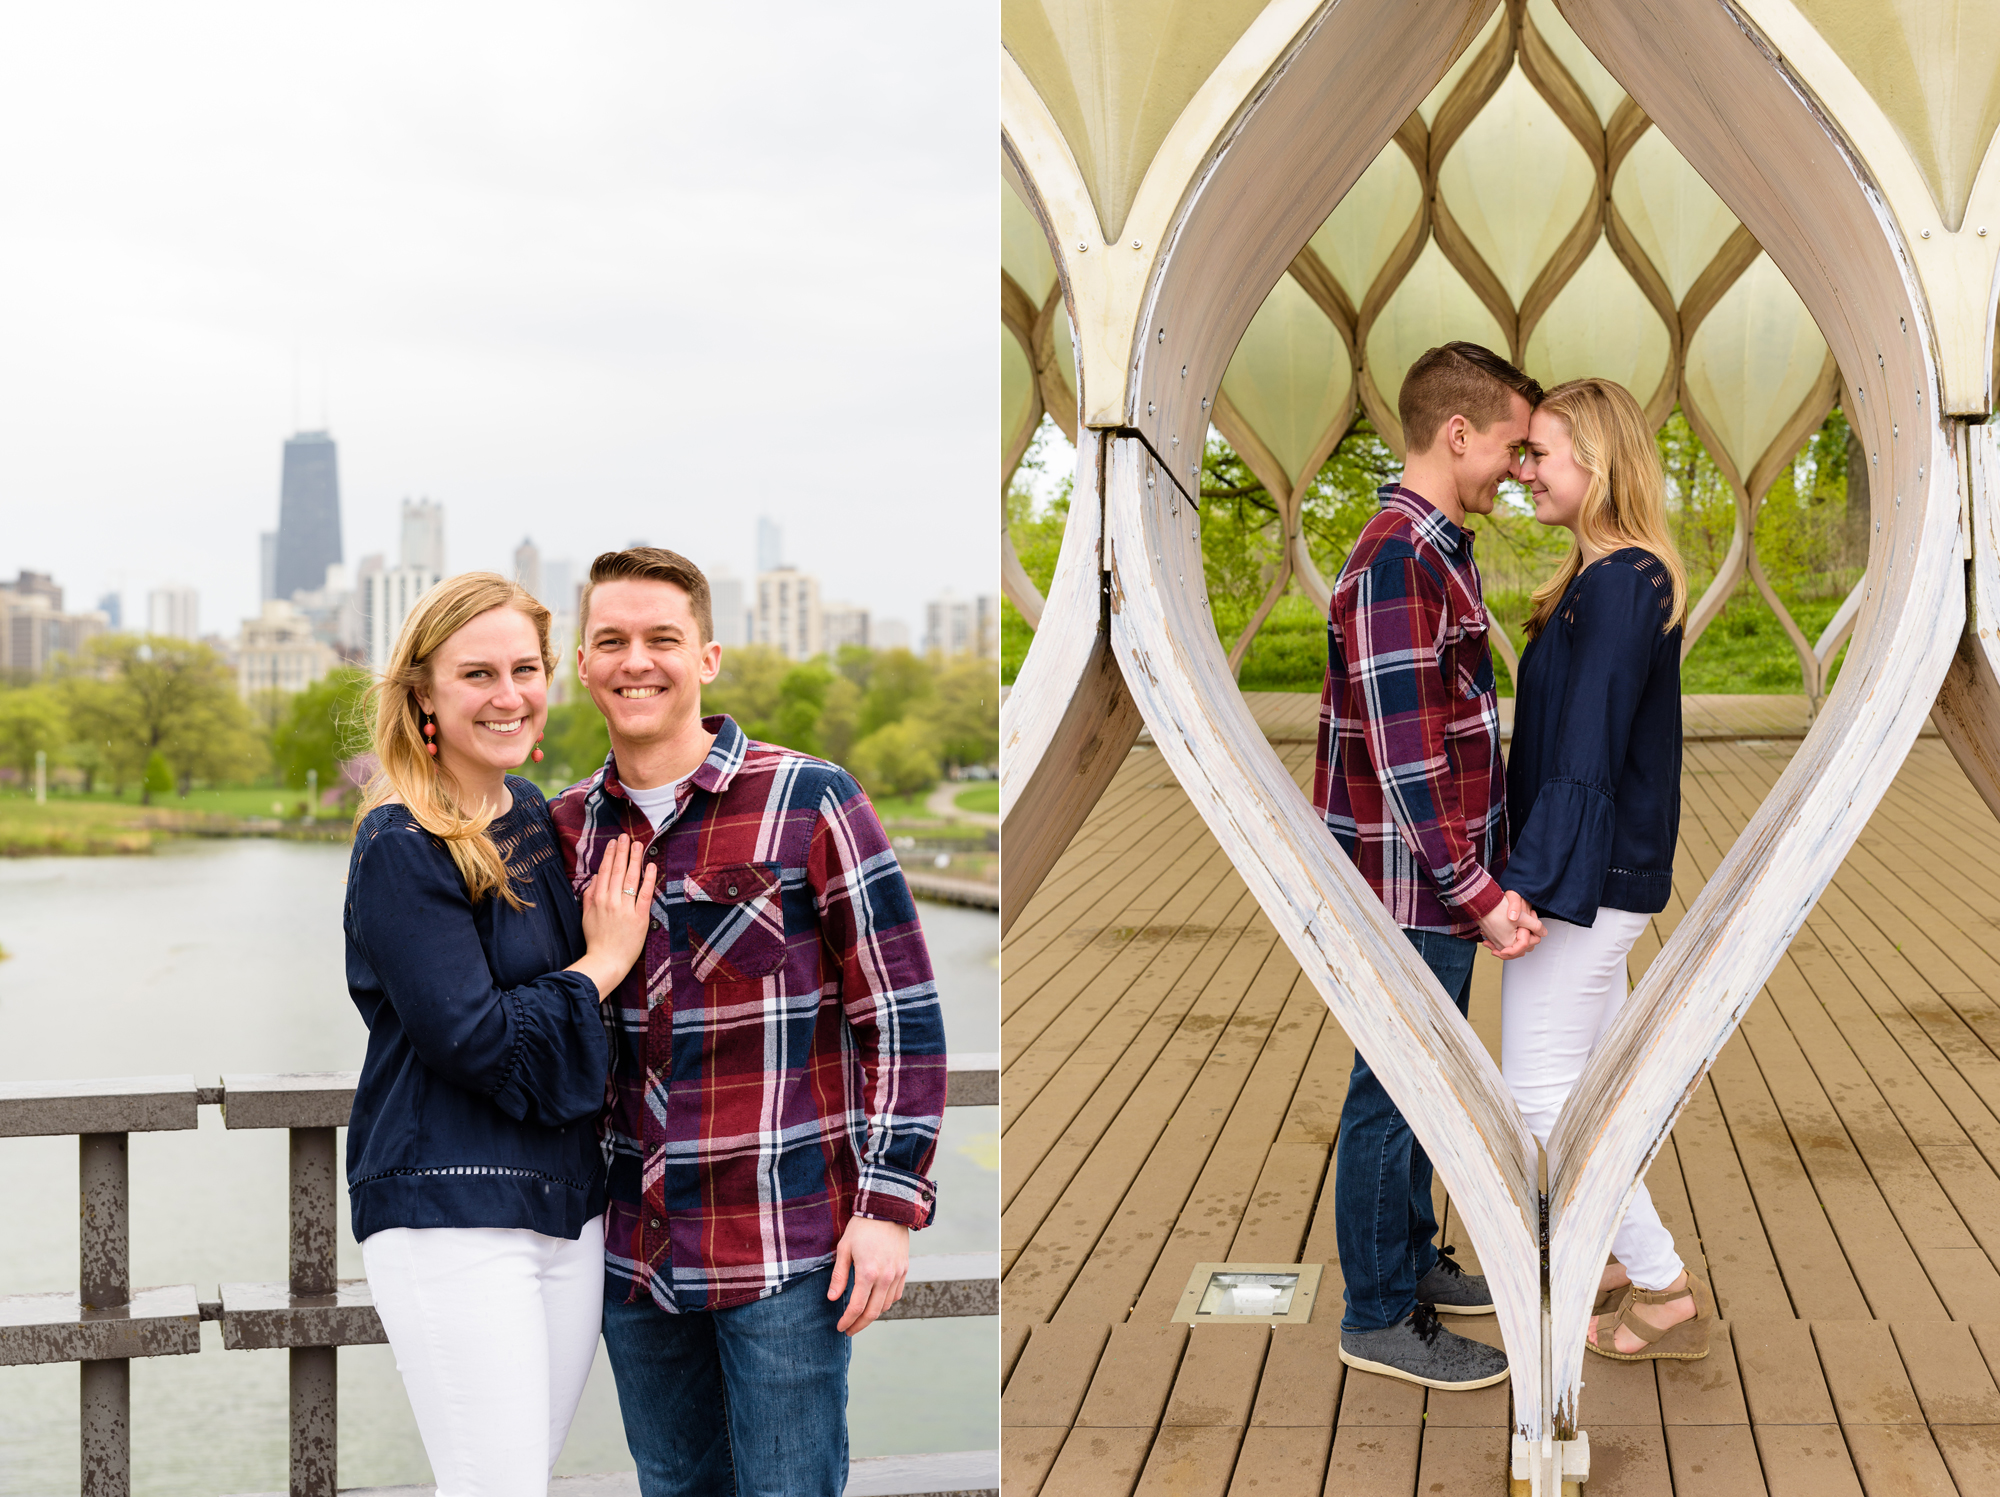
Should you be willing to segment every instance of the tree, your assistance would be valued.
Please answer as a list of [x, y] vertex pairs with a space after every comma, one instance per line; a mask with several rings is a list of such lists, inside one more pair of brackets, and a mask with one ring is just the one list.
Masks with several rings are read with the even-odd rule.
[[852, 748], [848, 768], [874, 799], [920, 794], [937, 783], [940, 770], [923, 723], [906, 720], [892, 723], [862, 738]]
[[366, 670], [343, 667], [290, 697], [271, 736], [271, 755], [281, 783], [292, 789], [305, 789], [310, 771], [317, 771], [319, 786], [330, 787], [336, 783], [341, 763], [367, 750], [368, 744], [363, 699], [372, 678]]
[[116, 793], [122, 794], [123, 783], [141, 774], [147, 757], [132, 725], [128, 699], [115, 681], [92, 675], [65, 674], [58, 677], [53, 685], [64, 704], [72, 736], [65, 756], [84, 773], [84, 793], [94, 790], [98, 775], [109, 776]]
[[550, 708], [543, 737], [544, 761], [552, 778], [565, 784], [590, 776], [603, 764], [610, 751], [608, 732], [603, 717], [590, 699], [586, 695], [581, 699]]
[[[110, 724], [127, 752], [135, 752], [141, 765], [160, 753], [185, 793], [195, 778], [217, 781], [253, 778], [269, 760], [263, 743], [252, 730], [250, 716], [236, 693], [234, 676], [219, 655], [207, 645], [165, 636], [101, 635], [87, 642], [80, 666], [82, 672], [100, 675], [116, 687], [115, 708]], [[142, 790], [142, 803], [150, 804], [154, 786], [150, 772]]]
[[24, 785], [32, 778], [38, 752], [54, 758], [66, 742], [69, 731], [67, 717], [59, 697], [50, 687], [40, 684], [21, 689], [0, 691], [0, 762], [14, 767]]
[[899, 649], [880, 653], [877, 657], [868, 687], [862, 699], [856, 733], [865, 739], [883, 727], [901, 720], [916, 707], [928, 701], [934, 691], [934, 673], [930, 665], [907, 650]]
[[956, 766], [990, 763], [998, 754], [998, 680], [995, 662], [988, 660], [961, 660], [945, 668], [937, 678], [934, 699], [917, 720], [924, 725], [930, 745], [940, 760]]
[[718, 679], [703, 690], [703, 711], [708, 714], [728, 714], [749, 737], [773, 742], [784, 700], [784, 683], [793, 666], [779, 651], [767, 645], [750, 645], [725, 650]]

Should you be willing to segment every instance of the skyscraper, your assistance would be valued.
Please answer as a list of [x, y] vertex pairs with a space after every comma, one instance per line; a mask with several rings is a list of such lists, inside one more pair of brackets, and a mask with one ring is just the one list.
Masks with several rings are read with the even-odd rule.
[[757, 572], [761, 574], [776, 571], [785, 566], [782, 555], [781, 532], [779, 525], [767, 516], [759, 516], [757, 523]]
[[551, 599], [543, 593], [543, 570], [539, 551], [530, 538], [525, 538], [514, 554], [515, 580], [545, 606], [554, 606]]
[[343, 561], [336, 446], [326, 431], [299, 432], [285, 443], [281, 487], [280, 517], [272, 571], [272, 595], [287, 600], [295, 591], [321, 588], [328, 566]]
[[259, 602], [275, 598], [277, 531], [268, 531], [259, 533]]
[[402, 503], [400, 550], [400, 566], [441, 576], [445, 575], [444, 553], [444, 511], [442, 505], [426, 498], [415, 501], [405, 499]]
[[198, 594], [194, 588], [172, 584], [149, 591], [148, 599], [148, 632], [154, 635], [192, 640], [199, 637], [198, 619], [199, 615]]

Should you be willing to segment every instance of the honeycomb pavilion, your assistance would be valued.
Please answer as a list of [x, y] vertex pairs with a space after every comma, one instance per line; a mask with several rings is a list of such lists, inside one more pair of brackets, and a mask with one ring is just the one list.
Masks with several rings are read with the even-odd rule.
[[[1048, 424], [1075, 448], [1073, 488], [1058, 558], [1041, 586], [1004, 543], [1005, 595], [1035, 633], [1003, 709], [1005, 1491], [1025, 1497], [1083, 1492], [2000, 1492], [2000, 592], [2000, 444], [1994, 429], [2000, 194], [2000, 8], [1982, 0], [1002, 1], [1002, 494]], [[1688, 614], [1684, 656], [1738, 597], [1762, 597], [1797, 659], [1793, 695], [1685, 697], [1683, 805], [1672, 901], [1633, 950], [1634, 991], [1540, 1153], [1497, 1070], [1497, 963], [1480, 958], [1468, 1024], [1322, 828], [1309, 802], [1317, 699], [1238, 689], [1244, 659], [1288, 596], [1324, 610], [1338, 555], [1313, 555], [1307, 503], [1329, 458], [1360, 430], [1400, 460], [1396, 391], [1421, 351], [1454, 338], [1486, 343], [1547, 384], [1591, 374], [1625, 384], [1658, 426], [1682, 420], [1733, 504], [1733, 530]], [[1362, 1050], [1436, 1164], [1445, 1237], [1489, 1279], [1497, 1314], [1454, 1327], [1506, 1347], [1510, 1380], [1479, 1392], [1434, 1392], [1341, 1367], [1331, 1164], [1348, 1067]], [[1641, 1178], [1722, 1312], [1710, 1357], [1687, 1364], [1586, 1362], [1582, 1337], [1614, 1230]], [[1857, 555], [1823, 628], [1802, 627], [1758, 553], [1762, 506], [1838, 409], [1845, 423]], [[1203, 466], [1212, 430], [1272, 502], [1270, 565], [1222, 629], [1203, 566]], [[1174, 1316], [1205, 1294], [1191, 1274], [1324, 1268], [1308, 1318]]]

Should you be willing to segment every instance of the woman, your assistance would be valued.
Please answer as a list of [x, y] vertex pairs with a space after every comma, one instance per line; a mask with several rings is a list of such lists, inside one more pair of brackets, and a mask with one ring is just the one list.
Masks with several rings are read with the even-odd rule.
[[[1558, 573], [1535, 592], [1520, 666], [1508, 774], [1509, 820], [1517, 838], [1501, 885], [1522, 895], [1545, 920], [1539, 946], [1502, 968], [1502, 1069], [1531, 1131], [1544, 1145], [1591, 1052], [1609, 1031], [1627, 995], [1626, 957], [1641, 931], [1669, 898], [1680, 801], [1681, 734], [1679, 658], [1686, 601], [1686, 577], [1666, 523], [1663, 474], [1651, 428], [1630, 392], [1612, 382], [1586, 378], [1551, 390], [1532, 416], [1523, 468], [1539, 523], [1571, 529], [1575, 541]], [[1642, 1182], [1616, 1235], [1588, 1337], [1589, 1350], [1624, 1361], [1705, 1357], [1714, 1306], [1706, 1284], [1688, 1273]]]
[[640, 955], [656, 876], [641, 849], [622, 837], [577, 905], [541, 796], [530, 781], [506, 773], [527, 758], [546, 721], [550, 614], [523, 589], [494, 573], [456, 576], [424, 596], [406, 621], [373, 701], [373, 748], [381, 766], [364, 799], [351, 856], [344, 919], [350, 992], [371, 1032], [349, 1127], [348, 1171], [353, 1231], [442, 1496], [545, 1493], [594, 1356], [601, 1316], [605, 1179], [596, 1129], [611, 1058], [599, 1005]]

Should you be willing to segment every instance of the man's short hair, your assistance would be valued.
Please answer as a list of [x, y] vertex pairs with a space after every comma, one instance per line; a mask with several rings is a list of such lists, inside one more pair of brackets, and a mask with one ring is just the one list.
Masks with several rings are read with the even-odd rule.
[[1412, 364], [1401, 387], [1398, 404], [1406, 454], [1426, 453], [1452, 415], [1462, 415], [1482, 433], [1508, 414], [1511, 394], [1520, 394], [1532, 408], [1540, 403], [1544, 391], [1540, 383], [1490, 349], [1472, 342], [1456, 341], [1427, 350]]
[[579, 629], [587, 645], [589, 607], [594, 586], [607, 581], [635, 579], [671, 583], [687, 592], [700, 635], [700, 643], [705, 646], [714, 638], [710, 584], [701, 569], [683, 555], [661, 547], [641, 546], [600, 554], [594, 559], [579, 604]]

